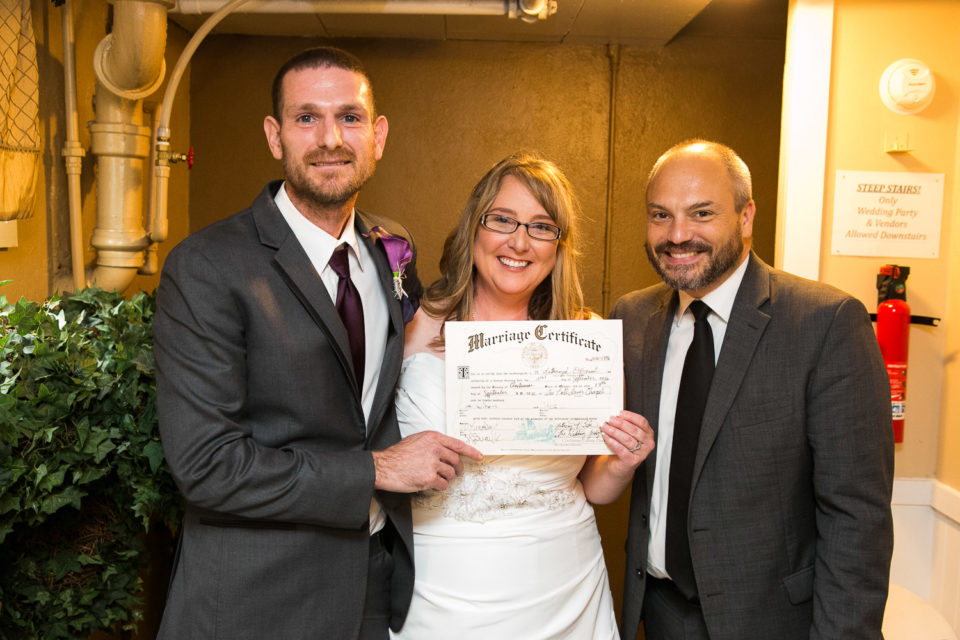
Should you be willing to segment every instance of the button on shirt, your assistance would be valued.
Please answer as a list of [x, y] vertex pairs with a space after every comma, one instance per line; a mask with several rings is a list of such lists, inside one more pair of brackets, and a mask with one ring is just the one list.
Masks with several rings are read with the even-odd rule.
[[[680, 290], [678, 306], [669, 337], [663, 374], [657, 432], [656, 461], [650, 508], [650, 522], [651, 532], [648, 551], [647, 572], [658, 578], [669, 578], [665, 562], [666, 522], [669, 476], [678, 393], [685, 357], [693, 338], [694, 324], [693, 314], [686, 311], [694, 298]], [[733, 304], [746, 270], [748, 257], [730, 277], [714, 290], [705, 295], [701, 300], [712, 310], [707, 317], [713, 334], [715, 364], [719, 356]]]
[[[328, 264], [332, 253], [342, 244], [348, 245], [349, 263], [351, 278], [363, 302], [365, 349], [364, 379], [362, 386], [361, 402], [365, 420], [369, 420], [384, 354], [389, 320], [387, 302], [376, 266], [366, 244], [357, 237], [354, 224], [355, 211], [351, 215], [339, 239], [335, 238], [309, 221], [296, 208], [287, 194], [284, 183], [277, 193], [274, 199], [282, 215], [306, 253], [330, 296], [331, 302], [335, 302], [339, 277]], [[374, 498], [371, 504], [370, 520], [371, 532], [375, 532], [383, 527], [385, 520], [379, 505]]]

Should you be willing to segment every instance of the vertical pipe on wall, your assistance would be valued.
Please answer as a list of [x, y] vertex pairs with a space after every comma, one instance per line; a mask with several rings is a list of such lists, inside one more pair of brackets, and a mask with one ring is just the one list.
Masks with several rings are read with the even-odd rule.
[[[157, 223], [155, 219], [158, 210], [154, 204], [157, 196], [157, 181], [155, 177], [149, 181], [146, 204], [146, 233], [149, 241], [144, 261], [138, 272], [142, 275], [154, 275], [160, 272], [158, 249], [159, 243], [153, 240], [153, 230]], [[157, 125], [157, 113], [154, 109], [149, 110], [145, 109], [144, 116], [145, 122], [151, 132], [155, 132]], [[151, 143], [147, 163], [147, 167], [155, 167], [157, 160], [157, 147]], [[166, 227], [162, 236], [166, 237]]]
[[97, 250], [97, 265], [89, 280], [106, 290], [124, 290], [129, 285], [143, 261], [147, 240], [142, 221], [144, 161], [149, 152], [149, 129], [143, 126], [142, 104], [141, 100], [129, 100], [116, 95], [97, 81], [96, 122], [91, 123], [91, 150], [97, 157], [97, 224], [90, 241]]
[[168, 231], [167, 206], [168, 181], [170, 170], [169, 164], [173, 155], [170, 150], [170, 123], [173, 101], [181, 78], [194, 53], [202, 41], [221, 20], [234, 10], [250, 0], [232, 0], [224, 5], [207, 19], [194, 33], [183, 50], [169, 78], [157, 119], [155, 157], [155, 183], [152, 191], [154, 195], [148, 204], [148, 219], [151, 220], [150, 241], [156, 243], [165, 241]]
[[608, 125], [607, 175], [605, 201], [604, 240], [604, 253], [602, 273], [601, 308], [604, 317], [610, 312], [610, 276], [612, 256], [611, 252], [612, 240], [614, 186], [616, 151], [615, 146], [617, 94], [621, 47], [619, 44], [608, 44], [607, 53], [610, 63], [610, 83]]
[[125, 290], [143, 263], [148, 240], [143, 224], [143, 191], [148, 173], [144, 165], [150, 149], [150, 129], [143, 125], [142, 100], [154, 92], [162, 83], [165, 69], [163, 56], [166, 42], [166, 13], [173, 0], [114, 0], [114, 29], [98, 45], [94, 58], [94, 69], [97, 77], [96, 96], [96, 121], [90, 124], [92, 152], [97, 156], [97, 224], [90, 242], [97, 249], [97, 265], [88, 280], [107, 290]]
[[84, 152], [79, 142], [79, 132], [76, 87], [75, 36], [73, 17], [73, 0], [67, 0], [61, 10], [62, 26], [66, 137], [62, 153], [65, 163], [68, 191], [68, 206], [70, 230], [71, 267], [74, 287], [78, 290], [85, 286], [81, 194], [81, 169]]

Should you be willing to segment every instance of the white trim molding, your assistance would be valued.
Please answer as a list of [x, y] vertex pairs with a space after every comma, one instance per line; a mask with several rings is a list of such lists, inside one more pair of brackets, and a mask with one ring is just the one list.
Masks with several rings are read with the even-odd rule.
[[931, 482], [931, 505], [934, 510], [948, 518], [954, 522], [960, 525], [960, 492], [953, 488], [937, 481], [933, 480]]
[[930, 603], [947, 621], [956, 633], [960, 634], [960, 491], [931, 478], [897, 478], [894, 483], [892, 504], [895, 538], [890, 581], [906, 588]]
[[789, 6], [783, 90], [777, 210], [777, 222], [774, 265], [778, 268], [812, 280], [819, 278], [823, 218], [834, 12], [834, 0], [790, 0]]

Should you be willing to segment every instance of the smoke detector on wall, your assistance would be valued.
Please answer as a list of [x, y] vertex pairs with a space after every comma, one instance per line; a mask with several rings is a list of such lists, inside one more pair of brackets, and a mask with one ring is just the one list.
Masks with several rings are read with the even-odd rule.
[[893, 111], [900, 114], [914, 114], [918, 113], [928, 106], [933, 98], [935, 90], [935, 83], [933, 73], [925, 63], [914, 59], [901, 59], [888, 66], [884, 72], [880, 81], [879, 89], [881, 98], [884, 104]]

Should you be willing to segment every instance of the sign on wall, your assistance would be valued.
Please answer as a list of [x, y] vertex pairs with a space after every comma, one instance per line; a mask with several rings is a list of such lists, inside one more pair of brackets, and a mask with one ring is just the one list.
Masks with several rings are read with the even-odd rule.
[[937, 258], [939, 254], [944, 175], [932, 173], [838, 171], [835, 191], [832, 254], [839, 255], [920, 258]]

